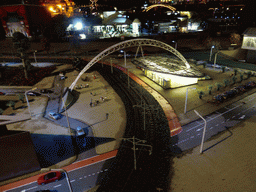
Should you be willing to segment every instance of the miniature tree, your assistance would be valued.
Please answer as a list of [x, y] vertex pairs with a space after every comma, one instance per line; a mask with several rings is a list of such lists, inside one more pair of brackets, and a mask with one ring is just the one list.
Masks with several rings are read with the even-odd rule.
[[24, 96], [25, 98], [24, 94], [18, 94], [19, 100], [23, 102], [21, 103], [24, 103]]
[[226, 67], [226, 66], [222, 66], [222, 71], [224, 74]]
[[217, 91], [219, 91], [222, 86], [222, 84], [218, 82], [216, 83]]
[[213, 85], [209, 85], [208, 87], [208, 91], [209, 95], [211, 95], [213, 87]]
[[202, 97], [204, 94], [204, 92], [202, 91], [198, 91], [199, 97], [199, 99], [202, 99]]
[[240, 82], [244, 81], [243, 80], [243, 74], [240, 74]]
[[9, 101], [5, 104], [7, 105], [5, 106], [12, 107], [13, 110], [15, 110], [15, 102], [13, 101]]
[[248, 73], [247, 71], [247, 78], [249, 79], [250, 78], [252, 73], [251, 72], [250, 70]]
[[1, 107], [0, 110], [0, 115], [2, 115], [4, 111]]
[[23, 65], [24, 72], [26, 80], [27, 78], [28, 80], [28, 76], [26, 64], [27, 56], [25, 55], [26, 49], [27, 51], [30, 47], [30, 43], [29, 40], [23, 33], [19, 32], [15, 32], [14, 34], [13, 32], [13, 37], [12, 39], [14, 47], [15, 47], [20, 54], [20, 57], [22, 61]]
[[229, 85], [230, 81], [228, 79], [224, 79], [224, 87], [227, 87]]
[[236, 33], [232, 33], [230, 36], [230, 42], [231, 44], [235, 44], [240, 45], [241, 43], [241, 35], [240, 35]]
[[237, 69], [234, 69], [234, 74], [236, 77], [238, 70]]
[[233, 76], [232, 79], [233, 84], [237, 83], [236, 82], [237, 77], [235, 76]]

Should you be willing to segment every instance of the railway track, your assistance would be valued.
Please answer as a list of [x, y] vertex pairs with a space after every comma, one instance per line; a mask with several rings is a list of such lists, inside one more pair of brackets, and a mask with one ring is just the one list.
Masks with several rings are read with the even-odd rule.
[[161, 163], [166, 156], [163, 152], [169, 149], [170, 136], [168, 122], [161, 107], [152, 95], [145, 89], [129, 78], [129, 87], [128, 84], [128, 76], [119, 69], [115, 68], [112, 75], [109, 66], [99, 67], [96, 65], [94, 70], [98, 70], [121, 98], [124, 103], [126, 109], [127, 119], [126, 132], [125, 130], [124, 138], [132, 138], [133, 136], [139, 140], [147, 140], [144, 144], [152, 146], [152, 154], [149, 153], [151, 147], [136, 145], [136, 170], [134, 169], [135, 161], [134, 157], [133, 144], [127, 141], [122, 142], [117, 155], [115, 162], [111, 168], [109, 176], [103, 180], [102, 184], [98, 191], [108, 191], [139, 192], [154, 191], [159, 186], [165, 189], [167, 184], [165, 176], [169, 174], [169, 170], [165, 175], [163, 172], [166, 168], [168, 161]]

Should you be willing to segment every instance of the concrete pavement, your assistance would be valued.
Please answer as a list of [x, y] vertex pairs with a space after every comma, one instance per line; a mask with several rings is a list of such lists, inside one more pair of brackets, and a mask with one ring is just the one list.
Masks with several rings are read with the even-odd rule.
[[[97, 154], [103, 154], [118, 149], [121, 140], [119, 138], [123, 137], [126, 125], [126, 115], [124, 106], [120, 98], [103, 78], [96, 72], [84, 74], [88, 77], [89, 81], [84, 82], [80, 79], [77, 84], [88, 84], [90, 87], [75, 90], [80, 93], [79, 98], [67, 111], [70, 118], [74, 118], [80, 120], [89, 124], [95, 138], [102, 138], [100, 139], [109, 138], [114, 139], [113, 141], [97, 145], [96, 150]], [[30, 102], [30, 108], [33, 116], [31, 120], [7, 125], [8, 130], [23, 130], [28, 131], [33, 135], [49, 135], [49, 138], [60, 135], [64, 136], [75, 135], [74, 131], [70, 131], [68, 127], [64, 127], [46, 119], [43, 117], [49, 98], [45, 97], [30, 97], [30, 101], [32, 98], [35, 100]], [[20, 115], [24, 114], [29, 115], [28, 107], [20, 107], [23, 106], [27, 106], [27, 104], [20, 101], [18, 101], [15, 107], [19, 109], [14, 110], [10, 107], [5, 110], [4, 115], [15, 113]], [[53, 87], [54, 77], [47, 77], [34, 86], [40, 89], [49, 89]], [[50, 167], [51, 168], [60, 168], [70, 164], [76, 160], [77, 156], [73, 150], [73, 155], [70, 157]], [[69, 87], [76, 77], [78, 73], [77, 71], [66, 73], [65, 87]], [[28, 177], [25, 174], [24, 176], [0, 183], [2, 185]], [[97, 99], [101, 102], [97, 105], [90, 107], [90, 103], [91, 99], [94, 103]], [[69, 69], [70, 65], [64, 65], [55, 71]], [[104, 96], [104, 102], [99, 98]], [[106, 113], [109, 113], [108, 118], [106, 118]], [[92, 78], [96, 75], [96, 79]], [[28, 87], [30, 90], [32, 87]]]
[[255, 152], [255, 148], [256, 124], [255, 117], [253, 117], [248, 120], [243, 122], [232, 128], [218, 135], [204, 143], [204, 149], [211, 148], [200, 155], [200, 145], [184, 154], [173, 158], [171, 163], [172, 165], [172, 169], [170, 173], [171, 179], [170, 192], [228, 192], [253, 192], [256, 188], [256, 170], [255, 161], [256, 157]]

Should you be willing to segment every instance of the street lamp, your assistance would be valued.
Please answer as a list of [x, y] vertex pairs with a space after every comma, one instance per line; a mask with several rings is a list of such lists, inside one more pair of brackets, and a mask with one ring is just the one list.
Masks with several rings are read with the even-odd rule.
[[36, 54], [37, 50], [35, 50], [34, 53], [34, 58], [37, 65]]
[[217, 56], [219, 52], [218, 51], [215, 55], [214, 62], [214, 70], [216, 66]]
[[209, 61], [211, 61], [212, 53], [213, 48], [215, 48], [215, 46], [212, 46], [211, 48]]
[[200, 152], [201, 154], [202, 152], [204, 139], [206, 130], [206, 123], [207, 123], [205, 119], [195, 110], [194, 111], [204, 122], [204, 129], [201, 143]]
[[126, 52], [124, 50], [120, 50], [121, 53], [124, 52], [124, 58], [125, 68], [126, 66]]
[[33, 88], [30, 90], [25, 91], [25, 96], [27, 103], [28, 108], [30, 115], [31, 118], [32, 116], [32, 114], [30, 108], [29, 101], [27, 95], [27, 93], [33, 91], [37, 89], [37, 87]]
[[67, 182], [69, 189], [70, 192], [73, 192], [70, 181], [70, 179], [69, 179], [67, 171], [63, 169], [58, 169], [46, 168], [42, 168], [41, 171], [58, 171], [62, 172], [62, 170], [65, 174], [67, 179]]
[[188, 94], [188, 89], [197, 89], [193, 87], [194, 88], [187, 88], [186, 94], [185, 105], [184, 110], [184, 114], [186, 114], [187, 110], [186, 112], [187, 108], [187, 104]]
[[62, 99], [63, 105], [65, 109], [64, 108], [66, 116], [69, 129], [71, 135], [71, 129], [69, 119], [67, 110], [64, 99], [63, 100], [63, 96]]
[[175, 48], [177, 51], [177, 42], [176, 41], [172, 41], [172, 43], [175, 43]]

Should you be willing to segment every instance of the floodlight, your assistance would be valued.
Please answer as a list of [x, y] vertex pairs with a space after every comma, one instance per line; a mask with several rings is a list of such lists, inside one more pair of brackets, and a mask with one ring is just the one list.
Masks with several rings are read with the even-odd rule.
[[77, 22], [79, 23], [76, 23], [74, 27], [77, 29], [75, 30], [81, 30], [83, 28], [83, 24], [81, 22]]

